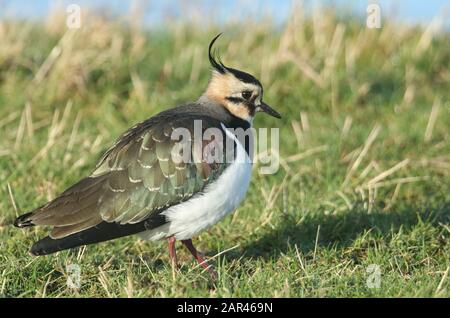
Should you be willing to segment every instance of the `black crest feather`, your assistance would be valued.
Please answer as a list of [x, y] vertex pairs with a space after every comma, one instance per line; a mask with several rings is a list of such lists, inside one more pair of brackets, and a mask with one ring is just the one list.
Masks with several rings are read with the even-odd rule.
[[209, 58], [211, 66], [217, 71], [222, 74], [225, 74], [227, 71], [227, 69], [220, 59], [216, 50], [212, 50], [212, 48], [215, 42], [222, 34], [222, 33], [217, 34], [212, 40], [209, 45]]
[[213, 51], [213, 46], [215, 42], [222, 34], [222, 33], [217, 34], [212, 40], [209, 45], [209, 58], [211, 66], [218, 72], [222, 74], [228, 73], [232, 73], [235, 77], [244, 82], [248, 83], [252, 83], [258, 85], [262, 87], [261, 83], [253, 76], [245, 72], [236, 69], [230, 68], [225, 66], [221, 60], [220, 57], [215, 49]]

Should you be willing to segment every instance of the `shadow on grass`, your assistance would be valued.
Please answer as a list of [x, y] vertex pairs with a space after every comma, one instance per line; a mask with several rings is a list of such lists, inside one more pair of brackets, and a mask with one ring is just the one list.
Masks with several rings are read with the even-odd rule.
[[345, 213], [334, 215], [326, 215], [319, 213], [311, 216], [307, 215], [298, 225], [292, 217], [287, 216], [272, 229], [256, 240], [248, 239], [242, 248], [245, 252], [244, 258], [277, 258], [281, 253], [285, 253], [296, 245], [299, 251], [306, 254], [314, 251], [318, 227], [320, 228], [317, 246], [328, 247], [334, 246], [338, 249], [344, 249], [353, 244], [355, 239], [370, 230], [379, 236], [385, 237], [397, 232], [401, 228], [406, 231], [421, 223], [428, 224], [434, 226], [440, 223], [448, 224], [450, 219], [450, 204], [446, 203], [440, 207], [405, 207], [401, 209], [386, 211], [374, 211], [369, 214], [363, 209], [354, 209]]

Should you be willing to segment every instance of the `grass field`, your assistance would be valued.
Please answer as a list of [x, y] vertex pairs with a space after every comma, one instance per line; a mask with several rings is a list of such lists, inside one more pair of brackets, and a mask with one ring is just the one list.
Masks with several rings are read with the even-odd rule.
[[[274, 28], [267, 24], [234, 25], [204, 29], [197, 25], [170, 24], [166, 29], [147, 32], [99, 17], [88, 16], [79, 30], [66, 30], [63, 17], [54, 15], [41, 25], [8, 20], [0, 23], [0, 295], [8, 297], [167, 297], [175, 296], [240, 297], [366, 297], [450, 297], [450, 35], [433, 29], [400, 25], [393, 21], [384, 21], [382, 29], [368, 29], [358, 19], [340, 18], [330, 10], [305, 20], [296, 12], [284, 28]], [[265, 100], [284, 116], [281, 121], [262, 115], [256, 116], [255, 127], [280, 127], [280, 169], [275, 175], [259, 175], [256, 170], [246, 199], [236, 212], [196, 239], [199, 248], [214, 258], [219, 277], [214, 283], [180, 246], [179, 253], [182, 266], [176, 274], [171, 269], [165, 242], [146, 242], [131, 237], [33, 259], [27, 252], [31, 244], [49, 232], [43, 228], [20, 230], [11, 225], [15, 217], [46, 202], [92, 170], [100, 156], [124, 130], [164, 109], [198, 98], [208, 81], [209, 67], [206, 54], [209, 40], [220, 31], [226, 32], [219, 42], [225, 64], [254, 73], [265, 86]], [[73, 264], [80, 266], [80, 289], [69, 288], [66, 283]]]

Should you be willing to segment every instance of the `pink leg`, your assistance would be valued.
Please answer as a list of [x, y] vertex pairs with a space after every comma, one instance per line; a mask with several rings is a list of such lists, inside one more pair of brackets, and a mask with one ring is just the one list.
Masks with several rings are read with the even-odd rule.
[[175, 246], [176, 240], [177, 239], [173, 236], [168, 238], [169, 248], [169, 253], [171, 260], [173, 268], [178, 267], [178, 263], [177, 258]]
[[202, 252], [197, 251], [193, 244], [191, 239], [187, 239], [189, 240], [183, 240], [181, 241], [190, 252], [200, 265], [207, 270], [215, 278], [217, 275], [212, 265], [208, 265], [206, 259], [205, 261], [204, 256]]

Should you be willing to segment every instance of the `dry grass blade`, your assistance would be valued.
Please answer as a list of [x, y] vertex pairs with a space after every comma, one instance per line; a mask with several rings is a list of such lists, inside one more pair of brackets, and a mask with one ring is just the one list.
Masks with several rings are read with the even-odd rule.
[[395, 203], [400, 192], [401, 186], [402, 184], [400, 183], [396, 185], [394, 192], [391, 198], [388, 203], [383, 210], [384, 211], [388, 211], [394, 204]]
[[301, 125], [302, 127], [303, 132], [309, 132], [310, 130], [310, 126], [308, 116], [309, 115], [305, 112], [300, 112]]
[[34, 133], [34, 129], [32, 117], [32, 112], [31, 105], [28, 101], [25, 106], [25, 110], [26, 124], [28, 137], [31, 139], [32, 138]]
[[344, 188], [346, 186], [353, 175], [358, 168], [361, 163], [363, 159], [367, 154], [371, 146], [375, 140], [379, 133], [381, 129], [381, 125], [376, 125], [372, 130], [365, 142], [363, 149], [361, 151], [351, 167], [348, 172], [343, 183]]
[[351, 116], [346, 116], [342, 129], [341, 134], [341, 139], [343, 139], [348, 136], [348, 134], [351, 128], [352, 122], [353, 121]]
[[316, 257], [318, 246], [319, 237], [320, 233], [320, 223], [317, 228], [316, 236], [315, 241], [313, 256], [313, 264], [316, 260]]
[[98, 280], [105, 291], [108, 297], [111, 298], [114, 296], [110, 293], [108, 285], [109, 280], [104, 270], [100, 266], [98, 267], [99, 273]]
[[82, 113], [78, 112], [73, 125], [69, 140], [67, 144], [67, 145], [64, 157], [64, 162], [67, 162], [70, 158], [70, 153], [75, 143], [75, 141], [78, 131], [81, 120], [81, 114]]
[[290, 156], [285, 159], [285, 162], [288, 163], [299, 161], [303, 159], [316, 154], [322, 152], [326, 151], [328, 149], [328, 145], [324, 145], [316, 147], [309, 149], [301, 153]]
[[339, 53], [342, 46], [342, 42], [344, 37], [346, 26], [340, 23], [336, 27], [334, 32], [332, 41], [329, 49], [329, 53], [325, 61], [325, 66], [322, 73], [322, 78], [328, 79], [333, 72], [335, 67], [337, 58]]
[[18, 150], [21, 144], [24, 134], [26, 123], [26, 113], [23, 109], [21, 118], [18, 129], [17, 128], [16, 138], [14, 146], [14, 150]]
[[13, 112], [9, 113], [6, 117], [1, 120], [0, 121], [0, 129], [4, 127], [6, 125], [12, 122], [18, 117], [20, 116], [20, 112], [18, 111]]
[[291, 123], [293, 131], [297, 141], [297, 144], [298, 148], [301, 148], [302, 144], [303, 137], [303, 133], [301, 128], [299, 122], [295, 120], [294, 119]]
[[397, 164], [391, 168], [383, 172], [377, 176], [367, 182], [367, 183], [369, 186], [377, 183], [396, 172], [397, 171], [408, 165], [410, 161], [409, 159], [405, 159]]
[[422, 176], [418, 177], [411, 177], [399, 178], [388, 181], [376, 183], [375, 184], [367, 185], [362, 186], [362, 188], [367, 189], [374, 189], [389, 186], [409, 183], [423, 181], [429, 179], [429, 176]]
[[297, 258], [299, 261], [299, 263], [304, 273], [307, 274], [307, 271], [303, 261], [302, 258], [301, 254], [298, 248], [297, 244], [295, 244], [295, 249]]
[[281, 57], [286, 60], [293, 62], [305, 76], [312, 80], [319, 88], [323, 89], [325, 86], [324, 80], [322, 78], [319, 73], [318, 74], [311, 65], [304, 60], [290, 52], [285, 52]]
[[439, 99], [436, 99], [432, 107], [425, 133], [424, 137], [424, 141], [426, 142], [430, 142], [432, 138], [432, 135], [435, 124], [438, 117], [438, 115], [441, 103]]
[[17, 218], [19, 215], [17, 205], [15, 201], [11, 187], [9, 181], [7, 184], [8, 192], [9, 196], [15, 212]]
[[437, 288], [435, 292], [436, 295], [438, 295], [443, 291], [443, 287], [448, 275], [450, 268], [450, 267], [447, 267], [447, 268]]
[[61, 54], [63, 49], [67, 42], [73, 35], [75, 31], [68, 29], [61, 38], [59, 42], [53, 48], [47, 58], [41, 66], [37, 72], [33, 80], [33, 84], [38, 84], [43, 80], [57, 60]]
[[48, 133], [48, 137], [46, 145], [40, 150], [36, 156], [29, 161], [28, 166], [32, 166], [41, 158], [45, 157], [48, 152], [54, 145], [58, 139], [65, 128], [72, 106], [72, 102], [69, 100], [64, 110], [61, 120], [58, 123], [59, 116], [59, 112], [57, 109], [54, 113], [51, 125]]
[[428, 26], [423, 33], [417, 46], [415, 50], [414, 55], [417, 56], [428, 49], [433, 39], [439, 32], [443, 25], [443, 21], [442, 17], [437, 16], [430, 22]]

